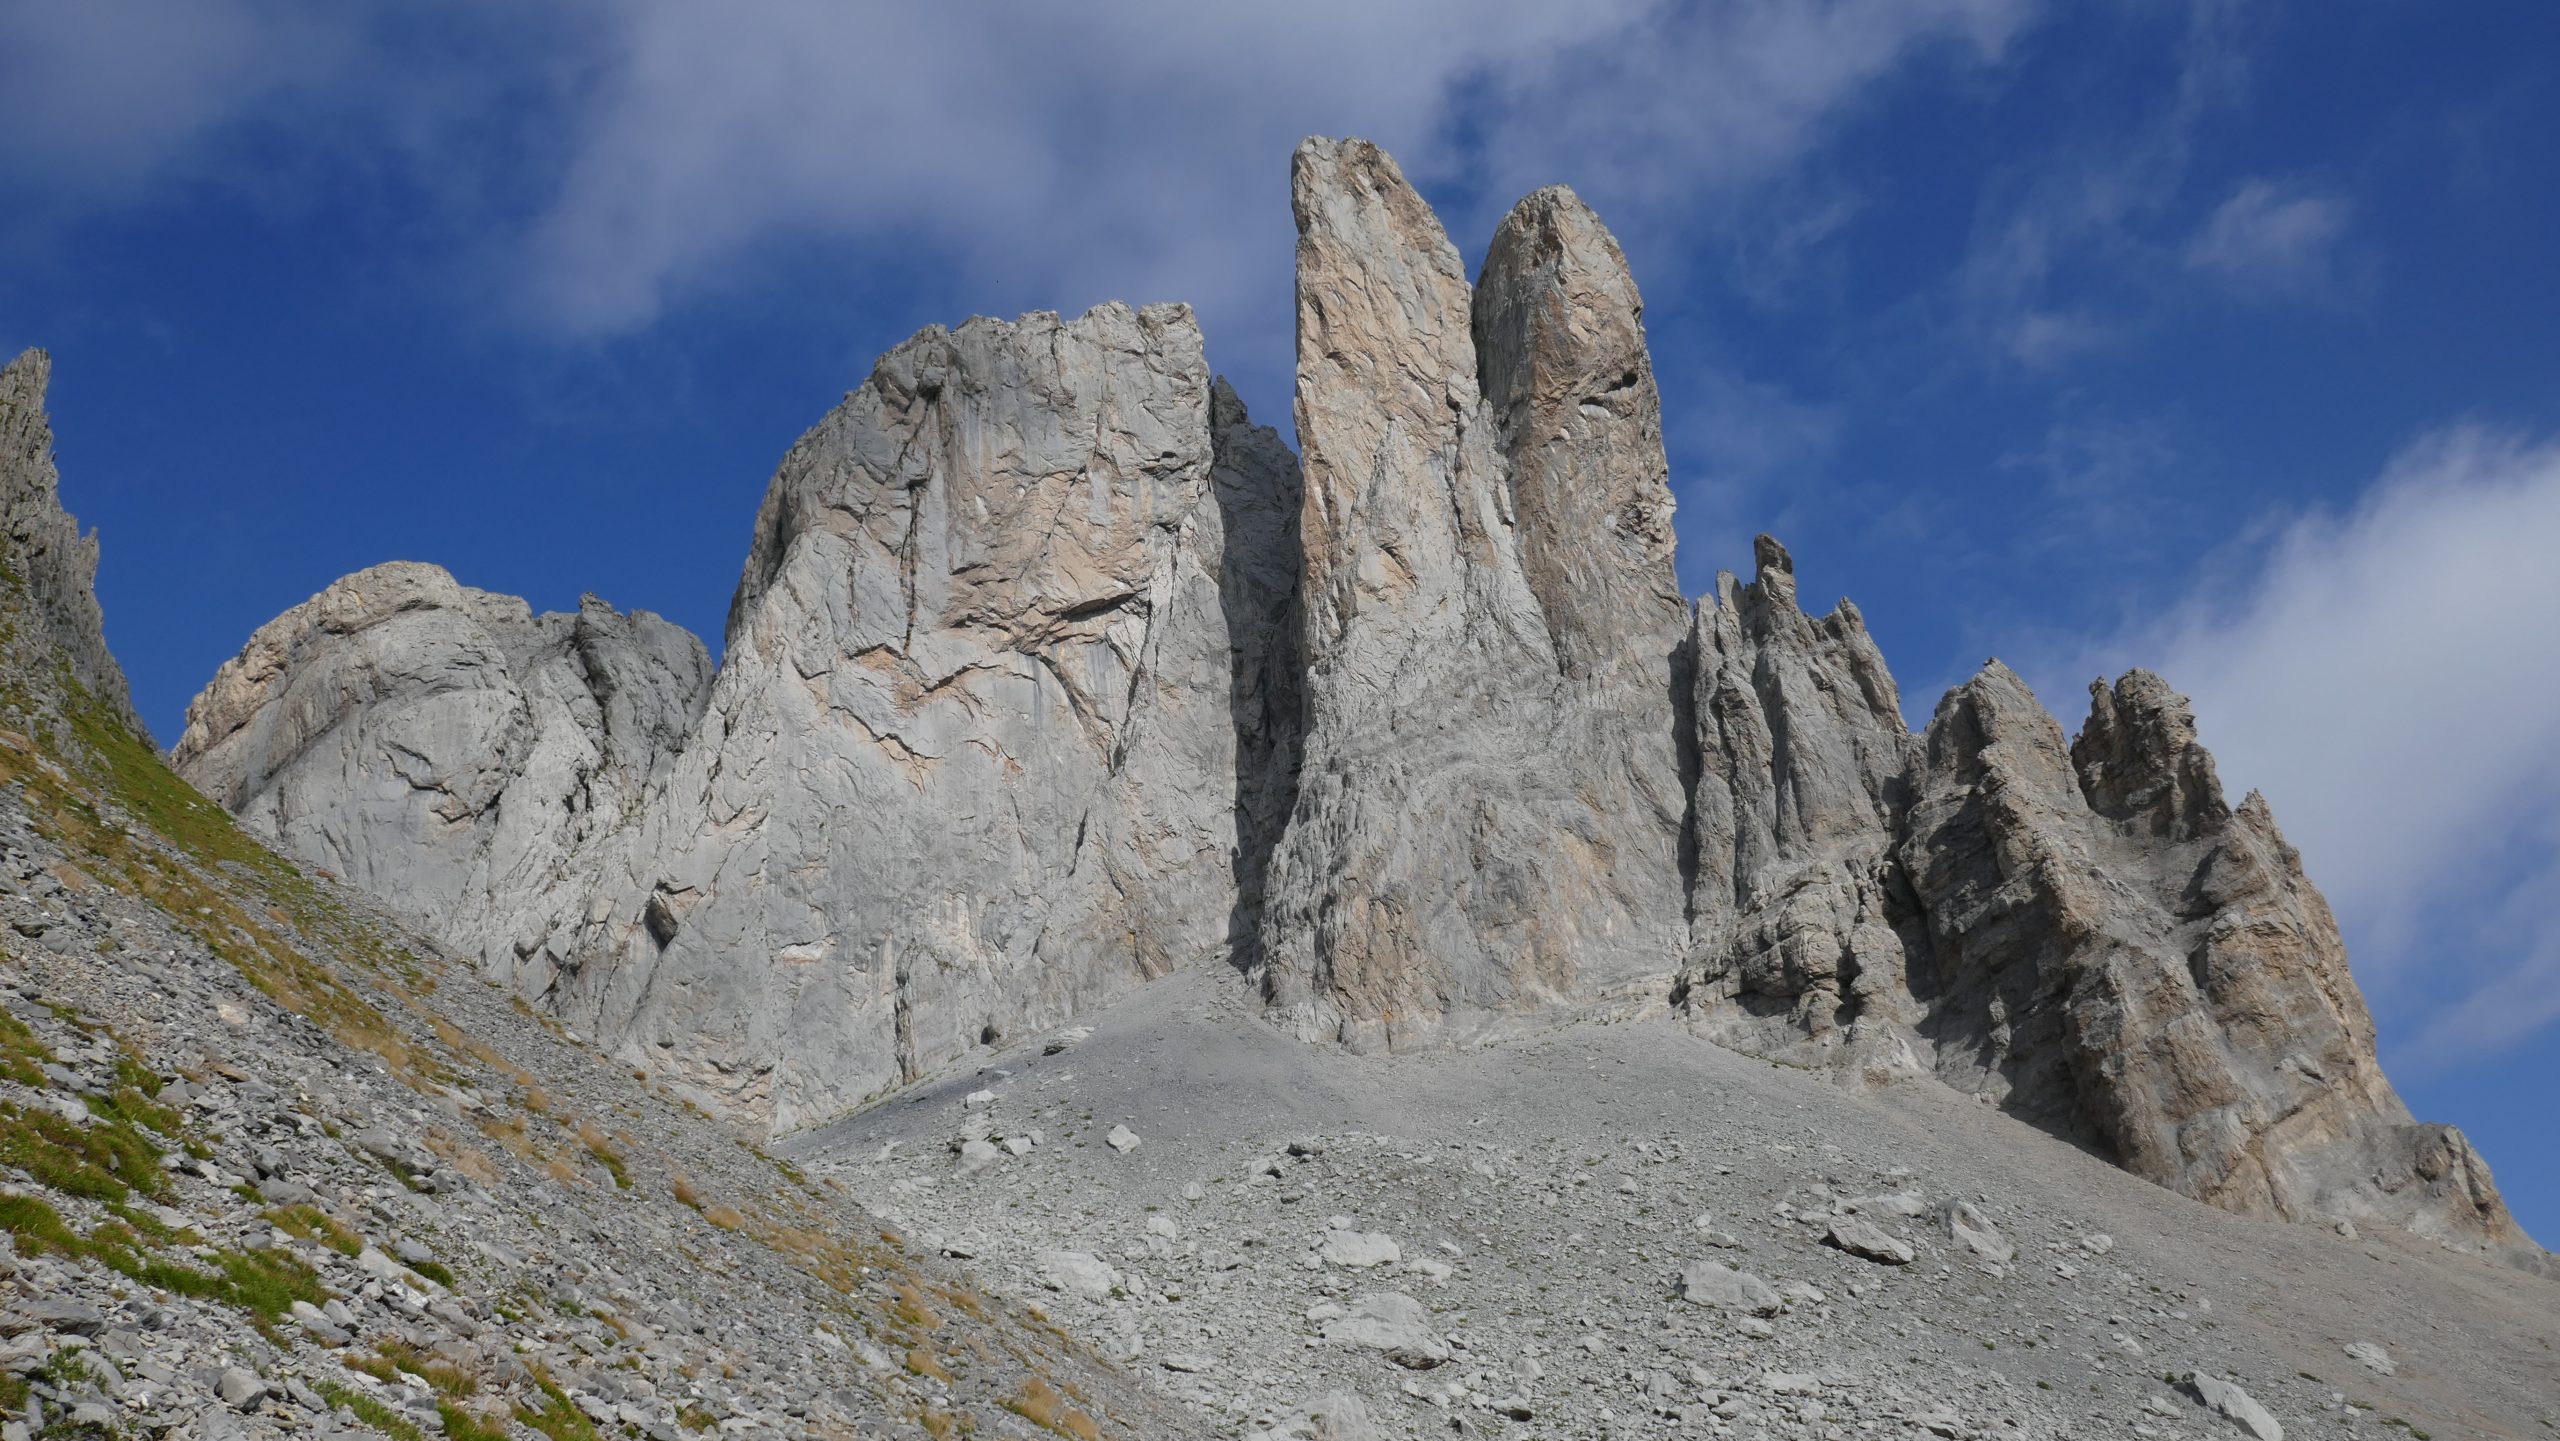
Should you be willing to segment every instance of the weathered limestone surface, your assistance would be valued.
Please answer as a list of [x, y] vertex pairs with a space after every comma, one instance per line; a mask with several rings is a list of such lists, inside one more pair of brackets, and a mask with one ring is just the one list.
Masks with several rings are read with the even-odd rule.
[[2241, 1214], [2382, 1222], [2522, 1256], [2535, 1255], [2460, 1133], [2414, 1124], [2375, 1060], [2373, 1026], [2348, 970], [2334, 920], [2258, 795], [2229, 808], [2183, 698], [2143, 670], [2093, 688], [2092, 716], [2074, 744], [2014, 674], [1996, 662], [1942, 700], [1923, 738], [1904, 732], [1893, 687], [1850, 606], [1814, 622], [1796, 610], [1785, 552], [1763, 538], [1760, 580], [1737, 593], [1728, 580], [1700, 619], [1697, 939], [1683, 992], [1693, 1027], [1730, 1045], [1830, 1068], [1870, 1083], [1923, 1073], [1992, 1101], [2164, 1185]]
[[1306, 728], [1296, 806], [1273, 861], [1261, 928], [1265, 991], [1284, 1023], [1308, 1038], [1391, 1048], [1445, 1042], [1541, 1012], [1658, 1003], [1684, 933], [1679, 881], [1680, 788], [1670, 690], [1682, 609], [1673, 577], [1657, 397], [1643, 352], [1636, 294], [1615, 243], [1568, 191], [1541, 191], [1506, 218], [1476, 290], [1435, 218], [1387, 155], [1363, 141], [1307, 141], [1291, 171], [1298, 242], [1298, 428], [1305, 473]]
[[524, 601], [463, 586], [437, 566], [396, 561], [347, 576], [260, 629], [193, 702], [172, 763], [262, 838], [356, 883], [441, 932], [499, 977], [523, 976], [527, 991], [545, 991], [560, 957], [555, 947], [590, 901], [596, 858], [628, 832], [645, 786], [683, 747], [711, 684], [711, 666], [700, 640], [650, 612], [620, 613], [590, 595], [575, 613], [534, 614]]
[[11, 638], [12, 646], [31, 656], [57, 654], [68, 663], [75, 681], [117, 721], [140, 735], [148, 732], [132, 709], [126, 678], [106, 645], [94, 585], [99, 552], [95, 532], [85, 536], [61, 505], [46, 398], [51, 370], [49, 355], [31, 348], [0, 368], [0, 545], [5, 545], [16, 583], [25, 587], [32, 604], [26, 610], [43, 634]]
[[2258, 794], [2228, 807], [2185, 700], [2148, 671], [2092, 686], [2092, 715], [2072, 746], [2014, 675], [1995, 662], [1939, 705], [1900, 854], [1929, 918], [1933, 954], [1925, 973], [1940, 1075], [2095, 1144], [2135, 1172], [2231, 1211], [2295, 1219], [2323, 1216], [2407, 1225], [2422, 1232], [2507, 1246], [2526, 1244], [2459, 1133], [2415, 1125], [2375, 1060], [2373, 1024], [2353, 981], [2334, 919]]
[[1043, 1026], [1171, 968], [1228, 954], [1237, 934], [1241, 849], [1265, 820], [1275, 740], [1292, 702], [1279, 659], [1294, 591], [1295, 468], [1273, 434], [1251, 428], [1232, 392], [1213, 386], [1188, 309], [1111, 305], [1069, 322], [1048, 314], [929, 330], [882, 358], [870, 380], [794, 447], [768, 491], [731, 615], [725, 661], [696, 737], [650, 798], [646, 824], [581, 937], [562, 1007], [631, 1054], [738, 1112], [783, 1130], [826, 1117], [1005, 1035]]
[[[1677, 589], [1660, 413], [1635, 284], [1608, 230], [1567, 190], [1538, 191], [1501, 222], [1476, 281], [1395, 162], [1364, 141], [1310, 140], [1297, 151], [1298, 457], [1207, 372], [1191, 313], [1175, 305], [925, 330], [794, 447], [766, 492], [714, 679], [690, 639], [648, 615], [541, 617], [419, 565], [364, 571], [262, 630], [198, 700], [177, 756], [186, 773], [263, 833], [418, 913], [623, 1056], [745, 1121], [789, 1131], [1191, 963], [1235, 964], [1257, 978], [1271, 1018], [1302, 1037], [1366, 1049], [1454, 1044], [1535, 1023], [1674, 1008], [1706, 1036], [1869, 1084], [1927, 1077], [1972, 1092], [2184, 1193], [2248, 1215], [2386, 1222], [2541, 1264], [2458, 1131], [2414, 1124], [2384, 1077], [2333, 919], [2258, 796], [2228, 806], [2184, 701], [2145, 671], [2099, 687], [2077, 742], [1997, 663], [1948, 695], [1920, 736], [1856, 607], [1807, 616], [1785, 548], [1762, 536], [1755, 575], [1689, 608]], [[12, 474], [52, 496], [23, 398], [41, 358], [0, 386]], [[42, 505], [12, 523], [86, 578], [95, 553]]]
[[1907, 1037], [1920, 1012], [1906, 981], [1910, 955], [1926, 941], [1919, 907], [1893, 858], [1892, 837], [1908, 802], [1907, 774], [1918, 748], [1901, 716], [1899, 692], [1857, 609], [1845, 600], [1819, 620], [1799, 610], [1791, 556], [1774, 539], [1757, 539], [1758, 576], [1746, 587], [1721, 573], [1714, 598], [1697, 606], [1692, 634], [1699, 766], [1693, 805], [1695, 880], [1690, 897], [1694, 941], [1683, 997], [1700, 1031], [1744, 1050], [1765, 1051], [1808, 1041], [1830, 1061], [1883, 1078], [1919, 1069]]

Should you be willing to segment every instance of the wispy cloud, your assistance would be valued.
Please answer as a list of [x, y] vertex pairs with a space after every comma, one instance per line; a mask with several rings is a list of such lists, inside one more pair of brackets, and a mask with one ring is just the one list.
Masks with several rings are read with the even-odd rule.
[[2187, 269], [2215, 276], [2243, 295], [2275, 296], [2315, 294], [2329, 289], [2335, 271], [2335, 253], [2350, 214], [2344, 199], [2296, 185], [2251, 178], [2219, 205], [2185, 248], [2183, 258]]
[[[2189, 180], [2199, 133], [2210, 118], [2240, 104], [2246, 96], [2248, 14], [2232, 0], [2189, 0], [2177, 49], [2177, 80], [2156, 103], [2107, 133], [2078, 136], [2037, 156], [2004, 184], [1994, 184], [1978, 219], [1973, 241], [1952, 279], [1954, 325], [1982, 363], [2044, 372], [2096, 352], [2137, 331], [2125, 293], [2146, 289], [2164, 265], [2161, 231]], [[2126, 11], [2150, 24], [2152, 11]]]
[[9, 6], [0, 16], [0, 172], [65, 203], [112, 204], [155, 176], [218, 173], [228, 139], [287, 114], [327, 121], [273, 128], [278, 143], [320, 145], [330, 133], [359, 135], [414, 166], [425, 189], [479, 207], [454, 230], [487, 237], [474, 261], [535, 327], [577, 337], [625, 333], [816, 243], [854, 265], [931, 259], [936, 271], [1001, 305], [1076, 308], [1107, 298], [1192, 300], [1219, 343], [1267, 348], [1289, 325], [1285, 154], [1303, 133], [1364, 133], [1395, 149], [1415, 176], [1456, 199], [1462, 244], [1521, 192], [1559, 179], [1580, 187], [1622, 229], [1677, 225], [1800, 158], [1895, 71], [1930, 56], [1958, 66], [1995, 62], [2038, 0], [1599, 1], [1566, 8], [1531, 0], [1317, 1], [1284, 7], [1176, 3], [857, 6], [782, 0], [711, 6], [676, 0], [571, 5], [536, 24], [512, 7], [467, 2], [397, 24], [368, 9], [225, 0], [173, 7], [102, 0], [97, 5]]
[[2224, 584], [2080, 657], [2080, 675], [2148, 664], [2194, 698], [2202, 734], [2233, 788], [2261, 788], [2349, 930], [2360, 977], [2413, 1023], [2410, 1059], [2439, 1065], [2487, 1055], [2560, 1017], [2560, 918], [2549, 906], [2560, 868], [2560, 669], [2551, 666], [2550, 617], [2560, 613], [2560, 572], [2548, 555], [2560, 527], [2560, 441], [2535, 442], [2464, 426], [2429, 438], [2397, 458], [2350, 511], [2309, 513], [2273, 528], [2265, 541], [2224, 557]]

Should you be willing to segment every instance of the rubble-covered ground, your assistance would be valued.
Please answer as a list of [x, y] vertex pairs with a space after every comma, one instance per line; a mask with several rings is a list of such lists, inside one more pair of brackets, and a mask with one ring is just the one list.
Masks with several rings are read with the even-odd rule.
[[1152, 1375], [1155, 1386], [1233, 1435], [1684, 1437], [2391, 1438], [2560, 1435], [2560, 1284], [2418, 1238], [2249, 1220], [2182, 1198], [1943, 1088], [1920, 1083], [1857, 1096], [1809, 1073], [1716, 1048], [1668, 1022], [1573, 1027], [1465, 1053], [1357, 1058], [1298, 1045], [1253, 1020], [1243, 982], [1212, 970], [1162, 981], [1086, 1026], [1043, 1038], [782, 1147], [813, 1175], [840, 1177], [866, 1204]]
[[252, 842], [69, 687], [70, 705], [12, 697], [30, 731], [0, 730], [0, 1097], [0, 1430], [8, 1438], [517, 1437], [1186, 1435], [1195, 1428], [1030, 1309], [996, 1300], [845, 1198], [606, 1061], [322, 878], [303, 874]]

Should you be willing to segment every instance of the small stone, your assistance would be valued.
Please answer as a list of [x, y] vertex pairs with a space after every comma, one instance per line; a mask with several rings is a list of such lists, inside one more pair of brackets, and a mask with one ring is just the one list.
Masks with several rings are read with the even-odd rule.
[[1703, 1261], [1684, 1266], [1675, 1285], [1675, 1295], [1693, 1304], [1761, 1316], [1773, 1315], [1781, 1309], [1782, 1300], [1768, 1282], [1753, 1274], [1732, 1269], [1714, 1261]]
[[1125, 1154], [1134, 1150], [1141, 1144], [1140, 1138], [1124, 1125], [1115, 1125], [1106, 1136], [1106, 1143], [1115, 1151]]
[[1044, 1280], [1053, 1289], [1071, 1292], [1095, 1300], [1107, 1299], [1112, 1291], [1121, 1287], [1124, 1279], [1118, 1271], [1087, 1251], [1041, 1251], [1039, 1258]]
[[987, 1110], [996, 1104], [996, 1094], [991, 1090], [982, 1089], [969, 1093], [963, 1100], [964, 1109], [970, 1111]]
[[2181, 1386], [2200, 1403], [2241, 1428], [2259, 1441], [2283, 1441], [2285, 1430], [2264, 1407], [2239, 1386], [2226, 1380], [2199, 1372], [2190, 1372], [2181, 1381]]
[[1759, 1380], [1760, 1388], [1773, 1394], [1796, 1395], [1815, 1395], [1820, 1389], [1818, 1379], [1809, 1373], [1763, 1372]]
[[1978, 1209], [1961, 1199], [1950, 1201], [1941, 1211], [1940, 1219], [1950, 1238], [1981, 1259], [1995, 1263], [2005, 1263], [2015, 1259], [2015, 1248]]
[[1908, 1265], [1917, 1254], [1912, 1246], [1869, 1222], [1843, 1217], [1832, 1223], [1824, 1238], [1826, 1243], [1846, 1252], [1880, 1264]]
[[1395, 1263], [1402, 1258], [1400, 1247], [1394, 1240], [1381, 1233], [1337, 1230], [1328, 1233], [1320, 1248], [1320, 1256], [1328, 1264], [1356, 1269]]
[[2381, 1344], [2369, 1341], [2359, 1341], [2343, 1346], [2344, 1353], [2373, 1373], [2384, 1376], [2396, 1375], [2396, 1364]]
[[238, 1367], [224, 1369], [217, 1383], [217, 1392], [224, 1403], [236, 1409], [248, 1409], [267, 1393], [266, 1383], [254, 1373]]
[[1430, 1328], [1427, 1309], [1416, 1299], [1399, 1292], [1382, 1292], [1357, 1297], [1344, 1316], [1326, 1323], [1322, 1332], [1325, 1340], [1379, 1350], [1397, 1365], [1414, 1370], [1431, 1369], [1449, 1360], [1452, 1350]]

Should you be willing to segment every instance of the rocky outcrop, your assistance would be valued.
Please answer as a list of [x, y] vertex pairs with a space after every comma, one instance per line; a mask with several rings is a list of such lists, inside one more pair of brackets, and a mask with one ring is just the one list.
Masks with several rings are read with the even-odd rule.
[[867, 382], [794, 447], [768, 491], [730, 618], [726, 658], [695, 738], [651, 796], [641, 836], [613, 862], [558, 1004], [630, 1053], [735, 1112], [785, 1130], [841, 1112], [866, 1097], [1190, 962], [1228, 956], [1241, 926], [1238, 898], [1257, 878], [1241, 855], [1267, 821], [1273, 752], [1293, 704], [1286, 675], [1276, 674], [1294, 591], [1295, 466], [1273, 434], [1251, 428], [1232, 392], [1212, 384], [1188, 309], [1112, 305], [1067, 322], [1046, 314], [928, 331], [883, 357]]
[[650, 612], [619, 613], [590, 595], [576, 612], [535, 615], [524, 601], [462, 586], [436, 565], [395, 562], [350, 575], [261, 628], [192, 703], [172, 763], [261, 838], [336, 872], [439, 931], [499, 978], [523, 978], [528, 992], [546, 990], [558, 963], [557, 940], [589, 903], [598, 857], [636, 824], [641, 793], [685, 745], [711, 683], [711, 664], [700, 640]]
[[1436, 219], [1388, 157], [1367, 142], [1309, 140], [1291, 172], [1298, 229], [1298, 428], [1305, 473], [1306, 730], [1295, 809], [1273, 862], [1261, 931], [1265, 989], [1276, 1012], [1302, 1036], [1389, 1048], [1438, 1043], [1538, 1013], [1658, 1003], [1682, 936], [1679, 866], [1680, 783], [1669, 691], [1682, 610], [1672, 572], [1658, 400], [1644, 356], [1636, 292], [1614, 240], [1566, 190], [1540, 191], [1506, 218], [1475, 289]]
[[1296, 153], [1299, 457], [1208, 373], [1191, 313], [1174, 305], [931, 328], [897, 349], [787, 456], [760, 509], [715, 679], [689, 641], [650, 616], [541, 617], [416, 565], [366, 571], [261, 631], [191, 711], [180, 765], [258, 831], [401, 902], [636, 1065], [738, 1118], [789, 1131], [1193, 963], [1246, 970], [1273, 1020], [1302, 1037], [1364, 1049], [1448, 1045], [1528, 1025], [1671, 1009], [1715, 1041], [1871, 1084], [1933, 1076], [2202, 1200], [2252, 1215], [2376, 1220], [2535, 1258], [2459, 1133], [2414, 1124], [2384, 1078], [2333, 920], [2259, 797], [2228, 806], [2183, 699], [2143, 671], [2099, 688], [2077, 742], [1997, 663], [1945, 698], [1920, 736], [1856, 607], [1805, 614], [1788, 552], [1762, 536], [1754, 577], [1689, 608], [1676, 587], [1660, 411], [1635, 283], [1608, 230], [1567, 190], [1538, 191], [1503, 219], [1473, 285], [1430, 208], [1374, 145], [1312, 139]]
[[2375, 1060], [2373, 1025], [2351, 978], [2334, 920], [2258, 795], [2228, 807], [2184, 699], [2143, 670], [2093, 688], [2092, 714], [2075, 744], [2007, 667], [1995, 663], [1944, 698], [1923, 738], [1903, 729], [1896, 692], [1851, 606], [1814, 621], [1797, 610], [1787, 555], [1764, 536], [1759, 579], [1738, 591], [1726, 577], [1699, 622], [1696, 942], [1681, 994], [1695, 1029], [1726, 1043], [1875, 1082], [1922, 1074], [1976, 1094], [2168, 1187], [2245, 1215], [2378, 1221], [2527, 1257], [2535, 1254], [2459, 1133], [2414, 1125]]
[[1883, 1078], [1917, 1069], [1907, 1030], [1920, 1016], [1906, 980], [1915, 948], [1926, 950], [1923, 916], [1893, 857], [1892, 838], [1909, 801], [1908, 772], [1918, 749], [1902, 718], [1899, 692], [1857, 609], [1845, 600], [1819, 620], [1799, 610], [1791, 556], [1764, 535], [1756, 543], [1758, 574], [1747, 587], [1720, 573], [1715, 597], [1697, 606], [1691, 643], [1699, 765], [1692, 810], [1696, 863], [1690, 903], [1694, 941], [1680, 996], [1701, 1031], [1729, 1045], [1760, 1053], [1805, 1042], [1829, 1061]]
[[0, 368], [0, 548], [5, 548], [5, 572], [0, 581], [23, 592], [11, 608], [18, 621], [5, 641], [21, 674], [35, 675], [59, 658], [81, 689], [117, 723], [139, 735], [148, 733], [132, 708], [126, 678], [104, 642], [102, 617], [93, 588], [99, 553], [95, 532], [85, 536], [61, 505], [46, 398], [51, 369], [49, 355], [31, 348]]
[[1898, 853], [1929, 921], [1930, 956], [1914, 981], [1927, 996], [1939, 1074], [2102, 1150], [2139, 1175], [2242, 1214], [2384, 1221], [2450, 1237], [2514, 1247], [2525, 1243], [2468, 1146], [2415, 1126], [2375, 1060], [2373, 1024], [2350, 974], [2335, 922], [2258, 794], [2228, 807], [2184, 700], [2148, 671], [2093, 685], [2092, 715], [2073, 745], [2012, 673], [1995, 662], [1939, 704]]

